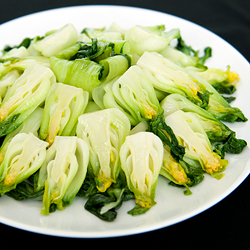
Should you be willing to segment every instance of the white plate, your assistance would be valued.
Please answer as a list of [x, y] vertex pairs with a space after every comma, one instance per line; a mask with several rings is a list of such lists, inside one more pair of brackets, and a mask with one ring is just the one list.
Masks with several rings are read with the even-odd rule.
[[[126, 212], [134, 207], [134, 201], [125, 202], [118, 212], [117, 219], [112, 223], [102, 221], [88, 212], [84, 208], [85, 200], [77, 197], [71, 206], [62, 211], [57, 211], [47, 216], [40, 215], [42, 203], [38, 201], [16, 201], [6, 196], [0, 197], [0, 222], [11, 226], [30, 231], [50, 235], [74, 237], [106, 237], [127, 235], [150, 231], [171, 225], [189, 218], [209, 208], [227, 196], [248, 176], [250, 168], [250, 150], [247, 146], [241, 154], [228, 157], [230, 163], [225, 171], [226, 175], [219, 181], [207, 175], [202, 183], [190, 190], [194, 193], [190, 196], [185, 196], [182, 190], [168, 185], [166, 180], [160, 176], [156, 192], [156, 204], [144, 215], [133, 217]], [[154, 25], [165, 24], [167, 29], [180, 28], [183, 39], [196, 49], [201, 49], [210, 45], [213, 49], [213, 58], [209, 59], [208, 66], [226, 69], [226, 65], [231, 65], [231, 69], [239, 73], [241, 80], [238, 84], [237, 98], [233, 105], [239, 107], [248, 118], [250, 118], [250, 112], [248, 108], [250, 88], [249, 64], [239, 52], [221, 38], [209, 31], [195, 24], [180, 18], [160, 12], [137, 8], [112, 6], [83, 6], [57, 9], [37, 13], [13, 20], [0, 26], [0, 48], [7, 44], [14, 45], [20, 43], [23, 38], [43, 35], [46, 31], [59, 28], [67, 23], [71, 23], [80, 31], [85, 27], [97, 27], [109, 26], [113, 21], [125, 28], [137, 25]], [[235, 130], [238, 138], [243, 138], [250, 143], [250, 122], [230, 124], [231, 128]]]

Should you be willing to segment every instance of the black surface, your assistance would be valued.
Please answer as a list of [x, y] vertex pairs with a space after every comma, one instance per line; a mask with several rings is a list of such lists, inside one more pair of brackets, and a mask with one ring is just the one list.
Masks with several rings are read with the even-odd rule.
[[[152, 243], [152, 247], [157, 248], [161, 247], [158, 242], [164, 243], [161, 246], [167, 249], [174, 248], [180, 249], [182, 248], [207, 249], [210, 247], [217, 249], [221, 248], [225, 249], [228, 247], [240, 249], [249, 249], [250, 245], [250, 177], [248, 177], [236, 190], [223, 200], [208, 210], [192, 218], [167, 228], [132, 236], [94, 240], [88, 240], [92, 247], [118, 248], [122, 247], [121, 242], [124, 242], [124, 247], [130, 247], [132, 243], [141, 248], [146, 244]], [[69, 0], [45, 0], [41, 1], [25, 0], [20, 1], [16, 0], [1, 1], [0, 10], [0, 24], [20, 16], [48, 9], [68, 6], [96, 4], [109, 4], [135, 6], [145, 8], [157, 10], [184, 18], [194, 22], [212, 31], [226, 40], [234, 46], [237, 50], [243, 54], [248, 61], [250, 60], [250, 1], [245, 0], [210, 0], [206, 1], [190, 0], [163, 0], [157, 1], [139, 0], [133, 1], [129, 0], [109, 1]], [[3, 237], [12, 235], [17, 239], [26, 239], [21, 243], [30, 243], [31, 239], [35, 240], [31, 247], [37, 247], [36, 242], [40, 242], [44, 247], [49, 246], [49, 241], [51, 238], [53, 243], [66, 242], [70, 243], [72, 239], [48, 236], [38, 234], [24, 231], [0, 224], [1, 239], [3, 243]], [[86, 245], [78, 246], [82, 248], [89, 247]], [[81, 239], [73, 239], [81, 242]], [[79, 247], [75, 245], [71, 247]], [[43, 244], [47, 241], [46, 245]]]

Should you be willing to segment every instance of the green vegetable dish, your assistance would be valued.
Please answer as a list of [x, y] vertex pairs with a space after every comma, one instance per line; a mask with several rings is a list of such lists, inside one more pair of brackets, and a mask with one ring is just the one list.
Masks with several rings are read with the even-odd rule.
[[86, 210], [105, 221], [113, 221], [117, 216], [117, 211], [126, 200], [134, 200], [134, 208], [127, 212], [133, 216], [146, 213], [151, 207], [156, 205], [155, 197], [158, 177], [165, 179], [167, 184], [183, 189], [184, 195], [192, 195], [192, 187], [204, 181], [205, 174], [220, 180], [224, 176], [223, 172], [228, 165], [227, 154], [240, 154], [247, 144], [245, 140], [237, 137], [236, 133], [225, 124], [248, 121], [239, 108], [230, 106], [235, 97], [231, 96], [236, 90], [236, 84], [240, 79], [237, 73], [232, 71], [228, 65], [226, 69], [209, 68], [205, 64], [212, 55], [212, 48], [208, 47], [201, 53], [185, 43], [179, 29], [166, 30], [164, 25], [146, 27], [138, 25], [126, 30], [114, 23], [108, 28], [83, 28], [80, 34], [71, 23], [33, 38], [26, 38], [17, 46], [5, 46], [0, 57], [0, 130], [1, 145], [0, 152], [0, 195], [6, 195], [17, 200], [34, 199], [41, 203], [41, 213], [46, 216], [58, 209], [62, 210], [73, 203], [76, 196], [81, 197]]

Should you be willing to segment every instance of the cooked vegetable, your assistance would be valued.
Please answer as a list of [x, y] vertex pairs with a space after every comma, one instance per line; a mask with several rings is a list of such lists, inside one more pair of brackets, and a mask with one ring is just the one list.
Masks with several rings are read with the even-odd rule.
[[58, 81], [67, 84], [81, 88], [92, 94], [93, 89], [100, 85], [104, 80], [111, 80], [116, 77], [121, 75], [129, 68], [131, 64], [131, 60], [130, 56], [123, 54], [116, 54], [114, 49], [115, 44], [111, 42], [101, 42], [96, 39], [92, 39], [91, 43], [87, 43], [79, 42], [66, 49], [61, 51], [56, 55], [50, 58], [51, 67], [56, 76]]
[[59, 135], [65, 136], [74, 135], [74, 128], [76, 125], [78, 117], [83, 113], [87, 105], [89, 93], [79, 88], [60, 83], [54, 83], [51, 87], [45, 102], [43, 117], [39, 134], [41, 139], [47, 141], [50, 145], [53, 143], [56, 136]]
[[216, 142], [215, 145], [215, 149], [214, 151], [223, 158], [225, 157], [225, 153], [237, 154], [241, 153], [246, 146], [247, 146], [247, 142], [245, 140], [236, 138], [236, 133], [232, 131], [232, 132], [229, 137], [225, 140], [221, 142]]
[[4, 76], [0, 81], [0, 91], [1, 103], [8, 89], [8, 87], [12, 86], [17, 79], [18, 79], [20, 75], [18, 71], [16, 70], [12, 70], [14, 71], [11, 71]]
[[8, 45], [5, 46], [3, 50], [3, 54], [6, 55], [6, 53], [12, 50], [13, 49], [18, 49], [24, 47], [22, 48], [27, 48], [29, 47], [32, 40], [33, 39], [28, 38], [24, 38], [23, 40], [19, 45], [13, 46], [12, 47]]
[[42, 39], [37, 41], [33, 46], [35, 49], [41, 52], [43, 56], [48, 57], [54, 56], [55, 55], [59, 52], [63, 50], [77, 42], [78, 38], [78, 33], [74, 26], [71, 24], [67, 24], [60, 29], [47, 36], [46, 36]]
[[166, 145], [164, 149], [163, 164], [159, 173], [174, 183], [178, 185], [182, 185], [186, 187], [187, 189], [186, 194], [192, 194], [188, 187], [191, 182], [186, 173], [185, 170], [179, 162], [178, 162], [171, 156], [170, 151]]
[[48, 150], [46, 158], [39, 172], [39, 174], [36, 191], [41, 191], [44, 187], [43, 204], [43, 208], [41, 213], [47, 215], [50, 211], [50, 207], [56, 204], [57, 209], [64, 209], [66, 205], [70, 205], [78, 192], [82, 185], [86, 175], [89, 158], [89, 152], [88, 145], [81, 139], [76, 137], [68, 136], [57, 136], [52, 146]]
[[210, 93], [203, 84], [196, 80], [187, 72], [180, 66], [159, 54], [154, 52], [145, 52], [140, 58], [137, 63], [143, 70], [145, 75], [149, 78], [155, 88], [166, 93], [166, 94], [173, 93], [178, 93], [186, 97], [194, 103], [206, 109], [209, 101]]
[[39, 139], [32, 133], [20, 133], [15, 135], [9, 144], [5, 154], [4, 159], [0, 166], [0, 194], [2, 195], [10, 190], [15, 189], [17, 184], [22, 182], [33, 174], [40, 168], [44, 161], [46, 156], [46, 151], [47, 143]]
[[236, 90], [236, 85], [239, 80], [239, 75], [235, 72], [230, 71], [230, 67], [228, 66], [226, 71], [224, 71], [220, 69], [212, 68], [208, 68], [207, 70], [199, 72], [200, 71], [196, 71], [196, 74], [207, 81], [221, 94], [233, 94]]
[[172, 126], [167, 125], [167, 124], [164, 119], [163, 112], [160, 114], [154, 119], [148, 121], [148, 131], [152, 132], [160, 138], [164, 144], [165, 145], [166, 145], [170, 148], [170, 152], [173, 158], [177, 161], [182, 160], [185, 153], [185, 147], [179, 144], [179, 143], [171, 127]]
[[216, 151], [223, 159], [226, 152], [229, 153], [237, 154], [241, 153], [244, 148], [247, 144], [246, 140], [240, 139], [235, 138], [236, 133], [233, 131], [223, 123], [217, 119], [211, 114], [208, 111], [201, 108], [191, 102], [183, 96], [176, 94], [171, 94], [164, 99], [161, 104], [164, 110], [164, 116], [167, 116], [178, 110], [181, 110], [185, 112], [192, 112], [193, 115], [195, 115], [201, 125], [202, 126], [211, 142], [216, 142], [215, 147]]
[[24, 72], [15, 82], [8, 90], [6, 94], [0, 107], [0, 136], [6, 135], [10, 133], [23, 123], [23, 121], [44, 101], [52, 84], [54, 80], [54, 75], [52, 71], [48, 68], [37, 64], [33, 64], [24, 71]]
[[196, 117], [197, 118], [207, 134], [208, 138], [212, 141], [222, 141], [227, 139], [228, 137], [232, 132], [227, 126], [217, 119], [210, 113], [206, 110], [201, 108], [198, 106], [194, 104], [185, 97], [181, 95], [177, 94], [171, 94], [166, 97], [161, 103], [161, 105], [164, 110], [164, 115], [165, 117], [173, 113], [178, 110], [181, 110], [185, 112], [192, 112]]
[[94, 179], [92, 175], [88, 174], [82, 186], [77, 195], [88, 199], [84, 206], [86, 210], [93, 214], [99, 218], [106, 221], [112, 221], [116, 219], [117, 214], [116, 210], [120, 208], [123, 202], [134, 198], [133, 194], [127, 187], [127, 183], [123, 172], [121, 171], [116, 183], [112, 183], [111, 187], [110, 187], [104, 192], [100, 192], [96, 187]]
[[[195, 67], [203, 69], [206, 69], [206, 66], [204, 66], [205, 61], [210, 57], [212, 56], [212, 50], [210, 47], [206, 47], [204, 50], [204, 55], [201, 57], [199, 57], [199, 53], [198, 49], [196, 52], [191, 46], [186, 45], [186, 44], [182, 38], [181, 36], [176, 40], [178, 41], [176, 46], [175, 48], [184, 54], [185, 54], [193, 58], [195, 59], [193, 60], [197, 60], [197, 61], [196, 65], [194, 65]], [[191, 66], [190, 64], [189, 66]]]
[[77, 59], [72, 61], [64, 59], [60, 59], [54, 56], [50, 58], [51, 68], [55, 74], [58, 82], [60, 82], [80, 88], [91, 93], [95, 87], [100, 86], [101, 82], [103, 67], [97, 63], [88, 59]]
[[159, 52], [169, 45], [171, 41], [172, 40], [179, 37], [180, 33], [179, 29], [173, 29], [167, 32], [165, 30], [165, 26], [163, 25], [159, 26], [145, 27], [137, 25], [131, 28], [125, 32], [125, 39], [129, 41], [130, 42], [131, 52], [136, 54], [140, 56], [146, 51], [152, 51]]
[[166, 30], [164, 25], [146, 26], [137, 25], [126, 30], [113, 22], [109, 28], [84, 28], [79, 35], [73, 24], [68, 24], [57, 30], [48, 31], [45, 35], [32, 38], [25, 38], [19, 45], [5, 46], [0, 57], [0, 135], [2, 143], [0, 149], [0, 196], [4, 194], [17, 200], [32, 199], [43, 199], [42, 214], [47, 214], [70, 205], [76, 196], [87, 199], [83, 208], [104, 221], [113, 221], [117, 216], [117, 212], [125, 200], [135, 199], [135, 207], [127, 213], [134, 215], [145, 214], [155, 203], [155, 193], [159, 174], [167, 179], [170, 185], [184, 188], [184, 194], [188, 195], [192, 194], [190, 189], [204, 180], [207, 173], [219, 180], [228, 164], [225, 153], [240, 154], [247, 144], [245, 140], [236, 138], [236, 133], [222, 122], [248, 121], [241, 110], [230, 106], [229, 102], [234, 100], [235, 96], [224, 96], [220, 94], [233, 94], [236, 90], [236, 84], [241, 78], [227, 66], [227, 71], [206, 66], [204, 62], [212, 56], [212, 48], [206, 47], [203, 54], [185, 43], [178, 29]]
[[[45, 67], [50, 67], [50, 64], [49, 59], [41, 56], [27, 56], [29, 57], [17, 58], [12, 58], [4, 59], [4, 62], [0, 68], [0, 79], [4, 78], [7, 74], [14, 70], [18, 70], [19, 74], [23, 73], [23, 71], [34, 64], [39, 64]], [[0, 61], [1, 63], [1, 59]]]
[[141, 121], [145, 119], [151, 119], [157, 116], [160, 106], [151, 83], [144, 75], [142, 70], [137, 66], [131, 66], [121, 77], [102, 86], [93, 93], [93, 98], [96, 103], [100, 105], [100, 108], [117, 108], [127, 115], [132, 125], [135, 125]]
[[115, 183], [120, 171], [120, 167], [119, 152], [120, 148], [126, 137], [129, 133], [130, 129], [130, 124], [128, 119], [124, 113], [119, 110], [115, 109], [107, 109], [98, 111], [81, 115], [78, 119], [78, 123], [76, 132], [78, 137], [82, 138], [88, 143], [90, 150], [90, 170], [95, 177], [96, 185], [101, 192], [105, 192], [109, 186], [113, 183]]
[[38, 131], [40, 128], [41, 123], [43, 114], [43, 109], [39, 107], [19, 126], [19, 127], [12, 132], [7, 135], [4, 139], [1, 146], [0, 151], [0, 164], [3, 162], [5, 154], [9, 144], [14, 136], [20, 133], [26, 133], [28, 134], [30, 132], [34, 134], [34, 135], [38, 137]]
[[173, 128], [173, 130], [178, 140], [181, 145], [185, 146], [185, 154], [183, 160], [192, 166], [194, 161], [200, 164], [203, 170], [216, 178], [220, 178], [224, 175], [219, 173], [225, 169], [228, 164], [228, 160], [223, 160], [220, 156], [213, 152], [211, 144], [204, 130], [195, 116], [191, 113], [186, 113], [180, 110], [178, 110], [165, 118], [166, 123]]
[[174, 62], [178, 64], [179, 64], [184, 67], [188, 67], [192, 66], [194, 67], [197, 65], [198, 61], [198, 57], [194, 57], [186, 54], [181, 51], [180, 51], [173, 47], [169, 46], [166, 47], [166, 48], [159, 52], [160, 54]]
[[171, 153], [177, 157], [183, 158], [182, 157], [184, 153], [184, 148], [178, 145], [178, 143], [171, 128], [166, 125], [162, 115], [163, 111], [159, 104], [152, 85], [149, 79], [145, 77], [141, 68], [135, 65], [130, 67], [121, 77], [95, 89], [93, 93], [93, 99], [100, 108], [117, 108], [127, 115], [132, 125], [136, 125], [141, 122], [146, 120], [149, 124], [149, 130], [159, 136], [165, 144], [166, 143], [171, 149]]
[[12, 59], [24, 58], [30, 56], [30, 55], [26, 47], [22, 46], [16, 46], [18, 47], [9, 48], [5, 48], [8, 50], [4, 50], [4, 53], [2, 57], [1, 56], [1, 61], [14, 60]]
[[157, 136], [152, 133], [148, 132], [139, 132], [139, 133], [132, 135], [127, 136], [125, 141], [121, 147], [120, 152], [121, 166], [126, 176], [128, 187], [135, 195], [136, 203], [138, 205], [142, 208], [145, 208], [144, 212], [149, 209], [153, 205], [157, 203], [154, 201], [155, 195], [155, 191], [163, 159], [163, 145], [161, 141]]
[[159, 90], [168, 93], [177, 93], [182, 95], [186, 97], [191, 101], [197, 105], [208, 110], [211, 113], [219, 120], [232, 122], [237, 121], [246, 121], [247, 119], [239, 108], [235, 108], [231, 107], [229, 103], [213, 88], [211, 84], [204, 79], [198, 76], [194, 71], [186, 69], [176, 64], [164, 57], [157, 53], [153, 52], [145, 52], [138, 61], [137, 64], [143, 69], [145, 73], [150, 79], [154, 87]]
[[233, 107], [231, 107], [229, 103], [225, 100], [225, 98], [218, 93], [212, 85], [202, 78], [198, 76], [195, 72], [189, 71], [190, 75], [193, 77], [198, 81], [202, 83], [211, 94], [209, 100], [209, 105], [207, 110], [217, 118], [218, 120], [230, 122], [241, 121], [245, 122], [248, 120], [247, 119], [239, 108]]

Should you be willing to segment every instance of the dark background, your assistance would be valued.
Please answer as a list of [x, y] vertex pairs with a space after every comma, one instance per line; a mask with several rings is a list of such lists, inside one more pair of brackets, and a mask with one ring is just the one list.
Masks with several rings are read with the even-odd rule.
[[[248, 177], [236, 190], [223, 200], [208, 210], [192, 218], [167, 228], [132, 236], [94, 240], [89, 239], [84, 241], [85, 245], [81, 245], [83, 239], [73, 239], [75, 243], [80, 243], [80, 245], [68, 245], [73, 248], [78, 247], [82, 248], [91, 247], [121, 248], [124, 241], [124, 248], [133, 246], [143, 248], [145, 243], [155, 248], [160, 248], [159, 243], [162, 243], [161, 248], [175, 248], [179, 249], [183, 248], [206, 249], [211, 247], [215, 249], [230, 247], [240, 249], [244, 248], [249, 249], [250, 245], [250, 177]], [[212, 31], [229, 42], [250, 62], [250, 0], [244, 0], [156, 0], [152, 1], [146, 0], [138, 0], [100, 1], [94, 0], [44, 0], [40, 1], [32, 0], [10, 0], [6, 1], [0, 0], [0, 24], [15, 18], [32, 13], [49, 9], [68, 6], [98, 4], [108, 4], [134, 6], [139, 7], [157, 10], [184, 18], [194, 22]], [[8, 236], [13, 237], [19, 242], [20, 246], [26, 247], [24, 243], [29, 243], [32, 248], [39, 246], [39, 241], [42, 247], [49, 247], [49, 239], [54, 243], [71, 243], [73, 240], [68, 238], [52, 237], [24, 231], [0, 224], [0, 231], [2, 246], [4, 238]], [[11, 245], [10, 241], [7, 245]]]

